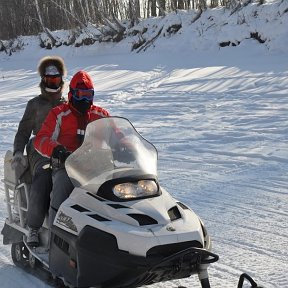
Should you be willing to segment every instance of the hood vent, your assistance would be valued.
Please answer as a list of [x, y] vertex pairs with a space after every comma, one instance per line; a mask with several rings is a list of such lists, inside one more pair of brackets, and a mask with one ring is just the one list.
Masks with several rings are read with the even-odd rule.
[[114, 208], [115, 209], [123, 209], [121, 208], [125, 209], [123, 208], [130, 209], [132, 208], [119, 204], [107, 204], [110, 206]]
[[171, 221], [174, 221], [178, 219], [182, 218], [179, 210], [177, 207], [178, 206], [176, 206], [172, 207], [172, 208], [168, 210], [168, 214], [170, 218]]
[[140, 226], [151, 225], [158, 224], [158, 222], [156, 220], [149, 216], [144, 214], [126, 214], [136, 220], [139, 224]]
[[79, 205], [76, 204], [70, 207], [80, 212], [91, 212], [91, 211]]
[[102, 221], [100, 222], [105, 221], [112, 221], [108, 219], [97, 214], [92, 214], [90, 215], [86, 215], [98, 221]]

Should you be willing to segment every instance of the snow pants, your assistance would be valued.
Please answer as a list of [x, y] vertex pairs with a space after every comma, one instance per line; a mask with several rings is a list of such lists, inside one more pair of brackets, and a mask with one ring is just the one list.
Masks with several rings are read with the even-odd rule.
[[49, 228], [51, 228], [54, 221], [54, 219], [59, 208], [62, 203], [63, 202], [68, 198], [74, 188], [74, 186], [71, 181], [67, 174], [67, 173], [64, 167], [60, 168], [54, 168], [52, 172], [52, 176], [53, 186], [50, 196], [49, 220]]
[[28, 156], [29, 160], [29, 163], [33, 163], [31, 169], [32, 167], [32, 181], [30, 189], [29, 198], [29, 207], [27, 213], [27, 225], [32, 228], [39, 229], [42, 225], [49, 208], [50, 197], [50, 193], [52, 188], [52, 179], [51, 170], [49, 167], [50, 159], [44, 157], [34, 150], [33, 153]]

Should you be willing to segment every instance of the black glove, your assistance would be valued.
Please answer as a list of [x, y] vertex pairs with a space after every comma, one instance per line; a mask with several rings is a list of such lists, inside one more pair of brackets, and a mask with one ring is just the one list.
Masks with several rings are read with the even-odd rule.
[[134, 161], [135, 161], [135, 157], [133, 153], [129, 148], [124, 145], [120, 145], [116, 150], [113, 155], [115, 160], [128, 164]]
[[67, 151], [67, 150], [64, 146], [60, 145], [56, 146], [53, 150], [52, 154], [52, 158], [60, 159], [59, 160], [60, 163], [65, 163], [65, 162], [67, 158], [71, 153], [72, 152]]

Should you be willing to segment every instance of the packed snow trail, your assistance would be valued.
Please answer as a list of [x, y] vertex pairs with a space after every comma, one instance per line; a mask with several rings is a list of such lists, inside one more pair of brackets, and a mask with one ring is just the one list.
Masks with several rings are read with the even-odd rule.
[[[288, 171], [288, 115], [288, 72], [273, 57], [263, 56], [263, 65], [253, 66], [253, 57], [242, 57], [245, 61], [233, 61], [223, 55], [218, 55], [217, 62], [211, 58], [211, 66], [196, 63], [209, 63], [208, 56], [198, 55], [190, 68], [182, 57], [172, 57], [147, 54], [134, 56], [123, 55], [94, 57], [88, 56], [83, 58], [83, 68], [90, 72], [95, 82], [96, 95], [95, 102], [111, 111], [113, 115], [126, 116], [142, 134], [155, 145], [159, 152], [159, 178], [161, 183], [172, 195], [190, 206], [204, 221], [212, 238], [214, 251], [220, 256], [220, 260], [209, 268], [211, 287], [234, 288], [241, 273], [246, 272], [267, 288], [279, 288], [288, 287], [288, 227], [287, 181]], [[10, 63], [2, 62], [0, 85], [0, 133], [1, 148], [0, 155], [2, 160], [7, 149], [12, 149], [14, 136], [28, 99], [38, 94], [38, 75], [29, 68], [29, 59], [20, 63], [19, 69], [12, 69]], [[1, 287], [50, 287], [13, 266], [10, 256], [10, 247], [0, 244], [0, 269]], [[150, 287], [200, 287], [196, 275], [189, 278], [166, 283], [155, 284]], [[6, 215], [3, 185], [0, 186], [0, 225], [2, 228]], [[78, 69], [77, 59], [67, 56], [66, 60], [72, 75]], [[3, 178], [3, 161], [0, 170], [0, 177]], [[256, 62], [261, 63], [260, 55]]]

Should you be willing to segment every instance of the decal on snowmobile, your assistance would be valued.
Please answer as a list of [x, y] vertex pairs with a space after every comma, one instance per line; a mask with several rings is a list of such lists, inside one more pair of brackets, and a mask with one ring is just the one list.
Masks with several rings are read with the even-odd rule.
[[69, 216], [64, 213], [65, 212], [60, 211], [57, 217], [56, 222], [57, 224], [62, 225], [67, 228], [73, 231], [78, 232], [77, 228], [73, 222], [72, 217]]
[[172, 226], [166, 226], [166, 230], [169, 231], [173, 232], [177, 230]]

